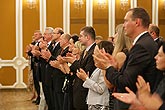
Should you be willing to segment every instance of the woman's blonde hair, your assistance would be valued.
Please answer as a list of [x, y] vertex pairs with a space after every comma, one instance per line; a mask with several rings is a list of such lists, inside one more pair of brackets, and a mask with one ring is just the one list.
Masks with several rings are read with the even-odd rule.
[[86, 47], [83, 45], [82, 45], [80, 41], [76, 41], [74, 45], [74, 46], [80, 50], [80, 55], [82, 52]]
[[132, 42], [130, 38], [126, 36], [125, 35], [124, 31], [123, 24], [119, 24], [119, 26], [118, 24], [116, 28], [117, 38], [115, 42], [114, 50], [112, 55], [115, 56], [118, 52], [122, 52], [124, 49], [128, 49], [129, 50], [132, 45]]

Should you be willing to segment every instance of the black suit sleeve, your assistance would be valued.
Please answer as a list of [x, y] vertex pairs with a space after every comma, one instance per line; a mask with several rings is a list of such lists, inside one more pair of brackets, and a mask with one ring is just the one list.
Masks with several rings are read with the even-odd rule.
[[[131, 51], [130, 50], [130, 55], [126, 57], [128, 57], [128, 58], [126, 62], [125, 62], [123, 66], [124, 68], [123, 67], [119, 73], [115, 68], [111, 67], [109, 67], [106, 71], [106, 77], [109, 81], [120, 89], [120, 91], [125, 91], [125, 87], [127, 86], [128, 87], [135, 92], [136, 92], [136, 86], [137, 76], [141, 74], [143, 74], [144, 70], [149, 63], [151, 63], [151, 56], [150, 56], [148, 51], [140, 45], [136, 45], [136, 47], [135, 45]], [[147, 75], [149, 76], [146, 75], [145, 77], [149, 77], [146, 79], [149, 79], [153, 77], [151, 74], [151, 76]]]

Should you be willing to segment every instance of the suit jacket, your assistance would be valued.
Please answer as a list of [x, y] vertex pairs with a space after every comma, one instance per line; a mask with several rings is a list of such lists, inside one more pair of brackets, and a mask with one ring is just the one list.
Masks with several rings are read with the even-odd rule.
[[[55, 92], [62, 93], [62, 89], [65, 78], [65, 74], [60, 70], [56, 68], [54, 68], [53, 73], [53, 89]], [[62, 56], [66, 56], [66, 55], [69, 51], [69, 47], [65, 48], [62, 52], [62, 48], [58, 50], [57, 54]]]
[[46, 73], [45, 80], [45, 84], [51, 88], [53, 87], [52, 83], [53, 85], [53, 72], [55, 68], [50, 65], [49, 62], [56, 59], [59, 53], [57, 52], [60, 50], [61, 50], [60, 44], [59, 42], [56, 46], [51, 48], [50, 53], [51, 51], [51, 56], [48, 61], [46, 65], [46, 71], [45, 69]]
[[[39, 65], [38, 63], [39, 66], [38, 71], [40, 75], [40, 78], [41, 82], [47, 85], [47, 83], [48, 79], [47, 79], [49, 76], [49, 74], [46, 74], [47, 67], [48, 63], [46, 60], [41, 57], [39, 59]], [[52, 43], [50, 43], [49, 47], [48, 45], [48, 50], [51, 51], [53, 47], [54, 44]]]
[[162, 44], [162, 40], [159, 38], [158, 37], [155, 41], [158, 45], [159, 48]]
[[[82, 84], [83, 86], [83, 81], [76, 76], [75, 79], [73, 86], [73, 104], [74, 108], [81, 109], [87, 109], [86, 99], [87, 95], [88, 89], [83, 87]], [[87, 72], [89, 72], [89, 77], [96, 68], [94, 64], [93, 56], [92, 55], [94, 51], [94, 49], [96, 45], [95, 43], [94, 43], [89, 50], [84, 58], [83, 57], [84, 51], [80, 57], [81, 58], [77, 61], [76, 61], [70, 66], [71, 72], [76, 73], [77, 71], [77, 69], [81, 68]]]
[[[34, 67], [38, 64], [35, 64], [39, 62], [37, 61], [39, 61], [37, 57], [33, 56], [33, 53], [32, 55], [31, 51], [32, 50], [28, 51], [27, 55], [28, 54], [29, 57], [30, 55], [31, 67], [32, 70], [35, 69], [34, 71], [36, 71], [36, 67]], [[35, 42], [35, 41], [30, 44], [35, 45], [37, 44], [38, 47], [38, 42]]]
[[[154, 58], [158, 51], [158, 47], [148, 32], [142, 35], [131, 49], [120, 71], [119, 72], [113, 67], [112, 66], [107, 69], [106, 72], [106, 78], [113, 84], [117, 87], [117, 92], [126, 92], [125, 89], [126, 86], [130, 88], [132, 91], [136, 92], [137, 88], [136, 89], [137, 76], [140, 75], [145, 79], [145, 81], [149, 82], [151, 87], [151, 89], [152, 93], [158, 84], [162, 76], [161, 72], [156, 69], [156, 65], [155, 60]], [[118, 101], [116, 101], [115, 104], [116, 109], [128, 109], [128, 105], [125, 104]]]
[[88, 79], [83, 83], [83, 87], [84, 87], [89, 89], [87, 99], [87, 104], [90, 105], [97, 105], [97, 104], [105, 106], [109, 106], [109, 92], [104, 80], [104, 74], [103, 74], [101, 69], [97, 68], [96, 68], [89, 79]]

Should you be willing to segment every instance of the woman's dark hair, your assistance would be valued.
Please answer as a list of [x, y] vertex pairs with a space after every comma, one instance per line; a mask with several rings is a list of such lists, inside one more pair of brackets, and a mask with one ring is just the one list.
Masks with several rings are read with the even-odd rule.
[[99, 49], [103, 49], [104, 48], [106, 52], [107, 53], [112, 54], [112, 53], [114, 49], [113, 43], [108, 41], [102, 41], [97, 44], [99, 48]]
[[74, 44], [77, 40], [78, 42], [79, 36], [77, 34], [73, 34], [71, 37], [72, 40], [73, 38], [73, 42]]

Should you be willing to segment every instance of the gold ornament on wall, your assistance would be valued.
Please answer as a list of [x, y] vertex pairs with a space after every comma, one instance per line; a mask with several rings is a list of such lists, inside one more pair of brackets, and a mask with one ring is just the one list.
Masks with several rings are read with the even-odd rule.
[[128, 0], [120, 0], [120, 3], [121, 9], [125, 10], [128, 6]]
[[28, 8], [31, 9], [35, 8], [36, 6], [36, 0], [27, 0], [26, 3]]
[[106, 0], [98, 0], [98, 9], [105, 9], [106, 7]]
[[82, 6], [84, 3], [84, 1], [82, 0], [74, 0], [74, 7], [78, 9], [82, 8]]

